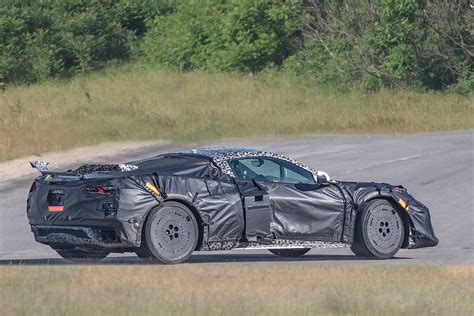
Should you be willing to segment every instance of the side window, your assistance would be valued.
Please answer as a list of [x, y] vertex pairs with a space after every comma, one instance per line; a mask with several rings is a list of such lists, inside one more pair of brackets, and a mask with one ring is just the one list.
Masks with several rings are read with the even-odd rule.
[[294, 184], [304, 183], [305, 184], [314, 184], [314, 181], [312, 173], [287, 161], [274, 158], [260, 157], [255, 157], [251, 158], [234, 159], [228, 162], [237, 178], [246, 179], [251, 179], [263, 181], [273, 181]]
[[297, 170], [300, 172], [297, 172], [293, 170], [285, 168], [285, 173], [284, 178], [282, 182], [298, 184], [296, 183], [313, 184], [314, 184], [314, 180], [313, 175], [308, 171], [303, 169]]
[[254, 158], [247, 158], [237, 159], [229, 161], [229, 163], [234, 173], [237, 178], [246, 179], [253, 179], [263, 181], [281, 181], [281, 175], [280, 166], [272, 160], [260, 157], [256, 157]]
[[286, 183], [297, 184], [315, 184], [313, 176], [311, 172], [293, 164], [287, 161], [279, 160], [280, 163], [283, 169], [282, 182]]

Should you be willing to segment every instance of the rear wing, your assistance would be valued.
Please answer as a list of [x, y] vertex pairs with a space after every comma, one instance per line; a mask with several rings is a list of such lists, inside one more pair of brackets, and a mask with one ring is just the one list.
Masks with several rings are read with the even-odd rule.
[[115, 171], [128, 172], [138, 169], [138, 166], [131, 164], [117, 164], [107, 165], [89, 164], [85, 164], [74, 170], [62, 171], [49, 171], [49, 162], [43, 161], [30, 161], [31, 167], [38, 170], [43, 176], [49, 175], [53, 175], [76, 176], [83, 175], [95, 172]]
[[69, 171], [50, 171], [49, 168], [49, 162], [43, 161], [30, 161], [30, 164], [33, 169], [37, 169], [43, 176], [52, 175], [53, 175], [74, 176], [75, 174], [73, 172]]
[[49, 162], [43, 161], [30, 161], [30, 163], [31, 167], [40, 171], [41, 173], [49, 171], [48, 170]]

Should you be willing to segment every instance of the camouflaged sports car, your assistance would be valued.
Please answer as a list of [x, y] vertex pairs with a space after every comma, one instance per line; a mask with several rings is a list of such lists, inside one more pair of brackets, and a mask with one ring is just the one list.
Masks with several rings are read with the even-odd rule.
[[313, 170], [289, 158], [273, 153], [247, 149], [209, 148], [161, 155], [125, 164], [111, 165], [84, 165], [66, 172], [50, 171], [46, 162], [30, 162], [42, 174], [32, 183], [27, 202], [27, 215], [36, 240], [55, 249], [59, 255], [69, 260], [101, 259], [113, 252], [135, 252], [140, 258], [152, 258], [164, 263], [179, 263], [187, 260], [194, 251], [252, 248], [264, 248], [279, 256], [302, 256], [313, 247], [333, 247], [350, 246], [356, 256], [391, 258], [402, 248], [436, 247], [438, 241], [432, 227], [428, 208], [411, 196], [404, 187], [380, 183], [345, 182], [331, 179], [327, 173]]

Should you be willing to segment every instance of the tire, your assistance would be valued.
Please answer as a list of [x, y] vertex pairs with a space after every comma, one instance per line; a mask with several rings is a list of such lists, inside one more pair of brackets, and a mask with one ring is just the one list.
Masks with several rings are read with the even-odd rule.
[[144, 242], [143, 242], [141, 247], [136, 250], [135, 253], [139, 258], [146, 260], [154, 258], [153, 254], [152, 254], [144, 244]]
[[185, 262], [191, 256], [197, 245], [199, 236], [199, 230], [198, 223], [192, 211], [181, 203], [173, 202], [166, 202], [161, 206], [152, 210], [146, 221], [144, 229], [144, 245], [145, 249], [139, 250], [142, 255], [147, 256], [148, 252], [156, 259], [160, 262], [166, 264], [173, 264]]
[[57, 249], [56, 252], [63, 258], [69, 261], [74, 262], [94, 262], [99, 261], [107, 257], [109, 253], [107, 252], [94, 252], [72, 249]]
[[145, 260], [154, 259], [154, 257], [153, 255], [148, 248], [146, 244], [145, 235], [145, 227], [146, 223], [144, 223], [142, 228], [141, 239], [141, 243], [140, 247], [135, 250], [135, 254], [141, 259]]
[[302, 256], [308, 252], [311, 248], [294, 249], [288, 248], [282, 248], [280, 249], [268, 249], [270, 252], [276, 255], [283, 257], [298, 257]]
[[364, 257], [369, 257], [381, 259], [387, 259], [391, 258], [398, 252], [402, 245], [405, 234], [404, 224], [402, 219], [396, 206], [386, 200], [378, 199], [369, 202], [364, 206], [361, 213], [357, 216], [355, 226], [354, 241], [351, 247], [352, 252], [357, 256]]

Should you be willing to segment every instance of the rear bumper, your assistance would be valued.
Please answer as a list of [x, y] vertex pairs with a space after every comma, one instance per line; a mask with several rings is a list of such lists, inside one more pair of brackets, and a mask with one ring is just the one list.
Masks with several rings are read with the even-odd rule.
[[105, 250], [112, 252], [117, 252], [136, 247], [131, 243], [120, 240], [119, 235], [121, 234], [113, 227], [94, 227], [72, 226], [59, 226], [37, 225], [30, 225], [36, 241], [50, 246], [56, 249], [66, 249], [75, 248]]
[[[27, 203], [27, 216], [36, 240], [41, 243], [60, 249], [77, 248], [92, 248], [107, 249], [111, 252], [120, 252], [124, 247], [134, 249], [141, 245], [141, 231], [147, 212], [161, 203], [162, 198], [149, 193], [137, 179], [94, 179], [71, 181], [55, 182], [38, 177], [35, 181], [37, 189], [29, 193]], [[117, 189], [113, 194], [101, 194], [87, 191], [89, 186], [104, 184], [114, 184]], [[49, 198], [53, 190], [63, 191], [61, 197], [53, 201]], [[61, 206], [61, 210], [52, 210], [50, 206]]]

